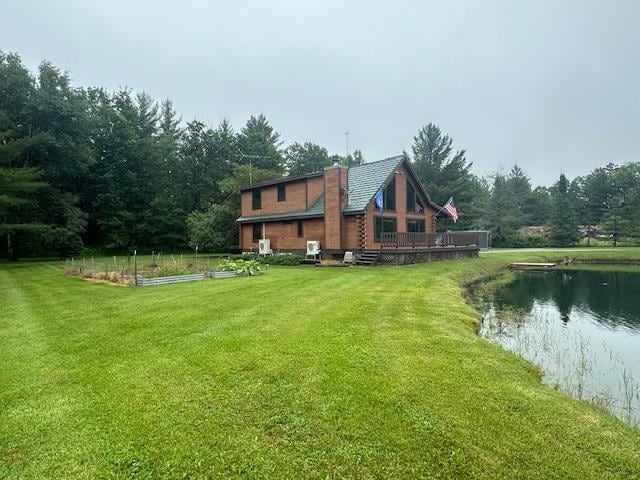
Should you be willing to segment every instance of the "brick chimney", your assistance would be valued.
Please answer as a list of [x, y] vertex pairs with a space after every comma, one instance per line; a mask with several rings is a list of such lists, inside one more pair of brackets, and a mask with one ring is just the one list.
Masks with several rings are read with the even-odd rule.
[[324, 199], [325, 245], [322, 246], [323, 250], [342, 250], [343, 224], [343, 218], [342, 211], [348, 201], [347, 197], [348, 185], [348, 168], [339, 166], [325, 167], [324, 174]]

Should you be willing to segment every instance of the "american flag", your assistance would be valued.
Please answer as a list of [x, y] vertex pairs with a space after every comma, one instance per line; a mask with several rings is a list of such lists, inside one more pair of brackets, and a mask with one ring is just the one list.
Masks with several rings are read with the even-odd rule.
[[442, 208], [453, 220], [455, 224], [456, 223], [458, 218], [458, 213], [453, 200], [453, 197], [450, 197], [450, 198]]

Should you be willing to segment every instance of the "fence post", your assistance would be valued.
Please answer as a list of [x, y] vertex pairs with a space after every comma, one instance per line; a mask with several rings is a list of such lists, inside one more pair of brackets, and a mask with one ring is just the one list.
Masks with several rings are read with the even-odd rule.
[[138, 251], [134, 250], [134, 285], [138, 286], [137, 271], [137, 252]]

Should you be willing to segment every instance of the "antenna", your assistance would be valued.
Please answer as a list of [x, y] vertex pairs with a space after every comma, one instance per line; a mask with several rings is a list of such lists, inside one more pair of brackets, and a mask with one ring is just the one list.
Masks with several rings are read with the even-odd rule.
[[349, 131], [345, 131], [344, 134], [346, 138], [346, 152], [345, 161], [349, 162], [348, 161], [349, 153]]
[[253, 178], [252, 167], [252, 160], [255, 159], [260, 159], [269, 158], [269, 156], [263, 155], [249, 155], [245, 154], [239, 149], [237, 149], [238, 153], [238, 154], [234, 155], [237, 157], [241, 160], [245, 158], [249, 158], [249, 179], [250, 185], [253, 185], [253, 181], [252, 176]]

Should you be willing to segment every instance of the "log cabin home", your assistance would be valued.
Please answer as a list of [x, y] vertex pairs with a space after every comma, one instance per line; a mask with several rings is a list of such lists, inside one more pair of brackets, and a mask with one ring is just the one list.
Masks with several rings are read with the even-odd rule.
[[240, 248], [244, 251], [257, 251], [260, 239], [268, 239], [273, 252], [306, 252], [308, 241], [319, 241], [323, 258], [339, 258], [347, 251], [353, 251], [360, 259], [368, 259], [368, 263], [411, 263], [441, 258], [457, 258], [463, 256], [478, 256], [477, 240], [471, 235], [436, 233], [437, 217], [445, 215], [424, 190], [407, 156], [401, 155], [349, 168], [341, 166], [326, 167], [323, 171], [265, 182], [245, 187], [241, 192], [241, 216], [237, 219], [240, 237]]

